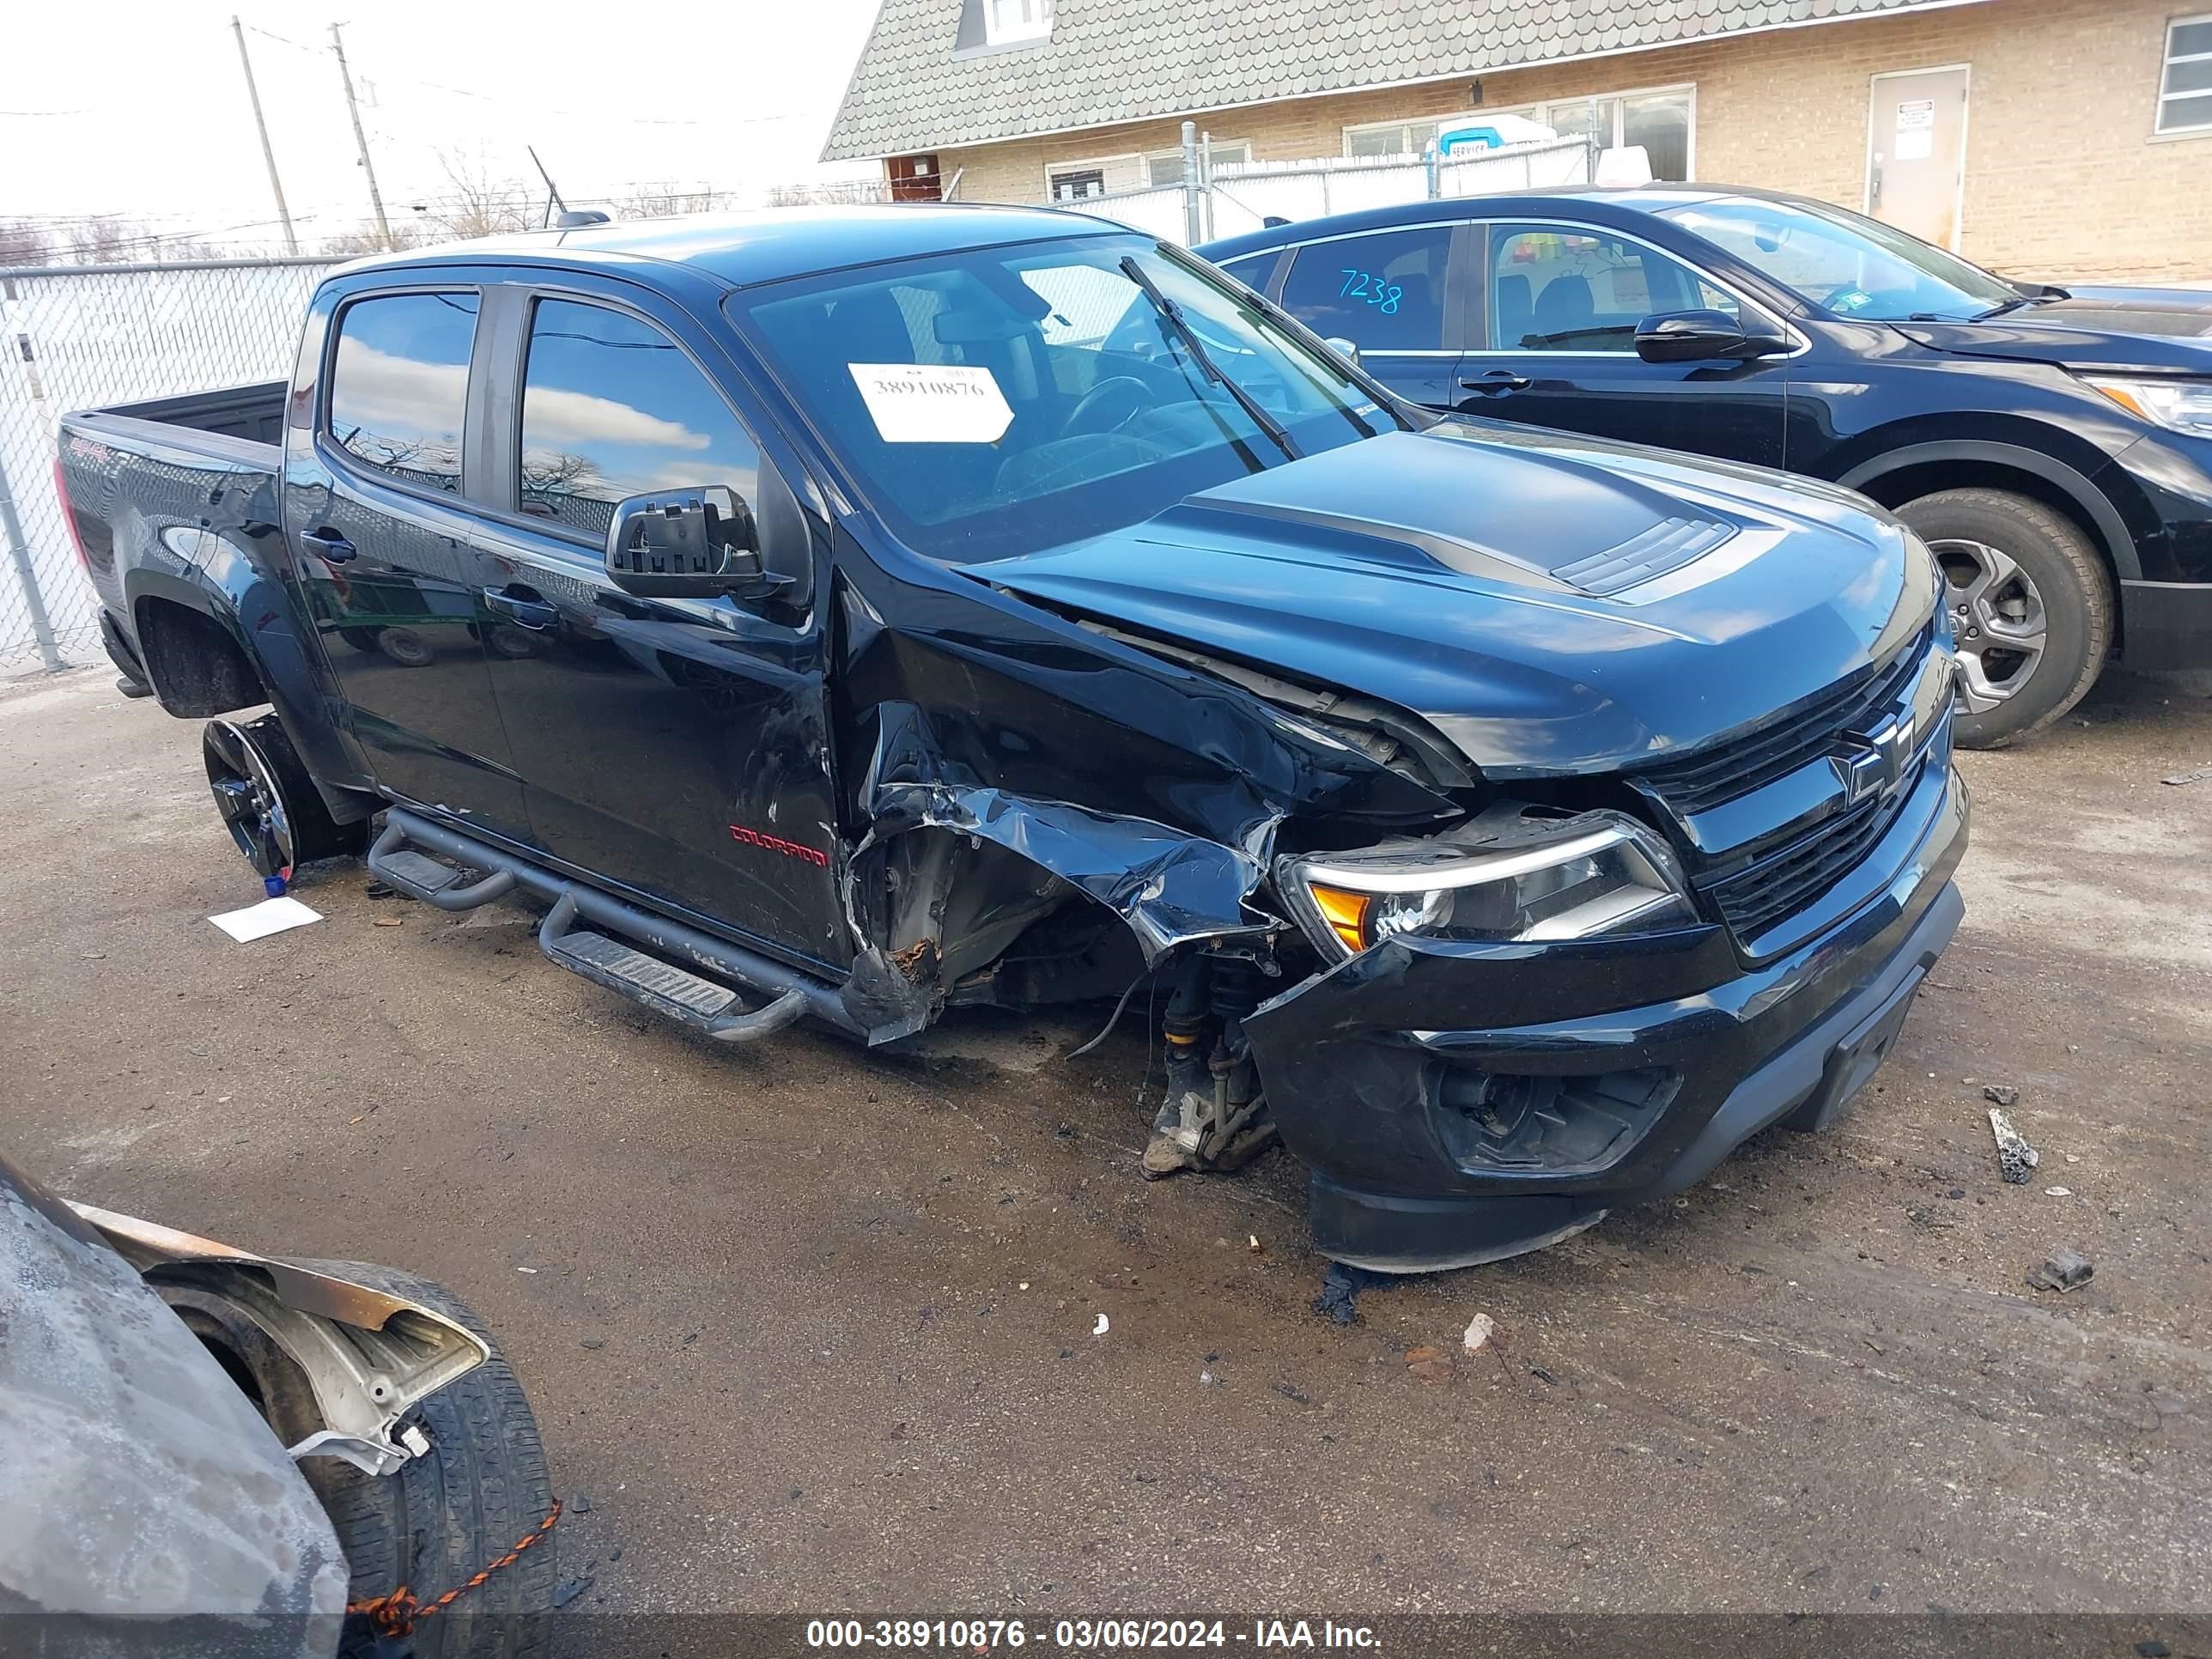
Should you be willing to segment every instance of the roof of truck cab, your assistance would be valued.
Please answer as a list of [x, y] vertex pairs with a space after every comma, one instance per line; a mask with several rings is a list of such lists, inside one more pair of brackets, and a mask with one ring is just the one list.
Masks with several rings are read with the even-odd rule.
[[461, 263], [535, 263], [635, 270], [639, 261], [683, 264], [737, 288], [921, 255], [1075, 235], [1127, 234], [1126, 228], [1085, 215], [1059, 210], [981, 205], [907, 204], [894, 205], [796, 207], [619, 222], [493, 237], [374, 257], [346, 267], [349, 272]]

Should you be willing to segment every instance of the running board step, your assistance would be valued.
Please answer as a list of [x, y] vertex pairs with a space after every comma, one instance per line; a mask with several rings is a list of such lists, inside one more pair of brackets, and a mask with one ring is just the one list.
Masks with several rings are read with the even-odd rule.
[[738, 1009], [737, 991], [641, 951], [613, 937], [574, 927], [577, 906], [573, 893], [563, 893], [543, 921], [538, 936], [541, 950], [554, 963], [716, 1040], [733, 1043], [755, 1040], [790, 1026], [806, 1011], [805, 991], [793, 988], [750, 1013]]
[[495, 870], [473, 883], [464, 883], [464, 871], [409, 848], [404, 824], [388, 820], [386, 827], [368, 852], [367, 862], [371, 873], [403, 895], [453, 913], [471, 909], [505, 896], [515, 887], [515, 878], [509, 871]]

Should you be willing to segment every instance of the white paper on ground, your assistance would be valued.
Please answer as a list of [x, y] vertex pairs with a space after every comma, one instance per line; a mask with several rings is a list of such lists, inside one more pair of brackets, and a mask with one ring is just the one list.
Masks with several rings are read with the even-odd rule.
[[270, 898], [246, 908], [210, 916], [209, 920], [237, 942], [246, 942], [322, 920], [321, 915], [289, 896]]
[[982, 366], [855, 363], [848, 366], [881, 437], [889, 443], [934, 442], [988, 444], [997, 441], [1010, 424], [1012, 412], [989, 368]]

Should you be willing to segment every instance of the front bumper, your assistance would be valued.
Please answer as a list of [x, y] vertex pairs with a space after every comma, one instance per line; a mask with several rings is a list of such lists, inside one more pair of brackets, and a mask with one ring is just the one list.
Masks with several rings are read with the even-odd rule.
[[2130, 668], [2157, 671], [2212, 668], [2212, 440], [2162, 431], [2141, 440], [2120, 453], [2097, 479], [2118, 505], [2141, 568], [2121, 575], [2121, 659]]
[[[1964, 905], [1950, 878], [1965, 848], [1969, 805], [1963, 781], [1936, 768], [1868, 864], [1892, 874], [1848, 915], [1789, 953], [1748, 970], [1723, 928], [1705, 926], [1641, 938], [1556, 944], [1468, 944], [1390, 939], [1267, 1003], [1244, 1021], [1285, 1144], [1311, 1167], [1310, 1218], [1316, 1246], [1329, 1257], [1363, 1267], [1410, 1273], [1468, 1265], [1531, 1250], [1593, 1224], [1613, 1207], [1675, 1193], [1703, 1176], [1747, 1137], [1779, 1121], [1823, 1127], [1866, 1082], [1893, 1046], [1917, 985], [1955, 933]], [[1495, 1131], [1529, 1099], [1517, 1126]]]

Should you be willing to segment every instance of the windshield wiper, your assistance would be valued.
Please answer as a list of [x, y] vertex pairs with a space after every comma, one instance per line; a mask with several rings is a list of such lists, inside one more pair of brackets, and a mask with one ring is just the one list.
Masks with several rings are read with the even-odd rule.
[[2022, 308], [2073, 298], [2069, 291], [2054, 285], [2041, 285], [2037, 293], [2021, 295], [1976, 315], [1972, 320], [1978, 321], [1990, 320]]
[[1163, 320], [1182, 343], [1202, 374], [1227, 391], [1252, 421], [1292, 460], [1302, 459], [1302, 453], [1283, 425], [1242, 386], [1225, 374], [1216, 363], [1198, 333], [1185, 319], [1179, 306], [1158, 287], [1133, 255], [1125, 255], [1119, 266], [1146, 296]]

